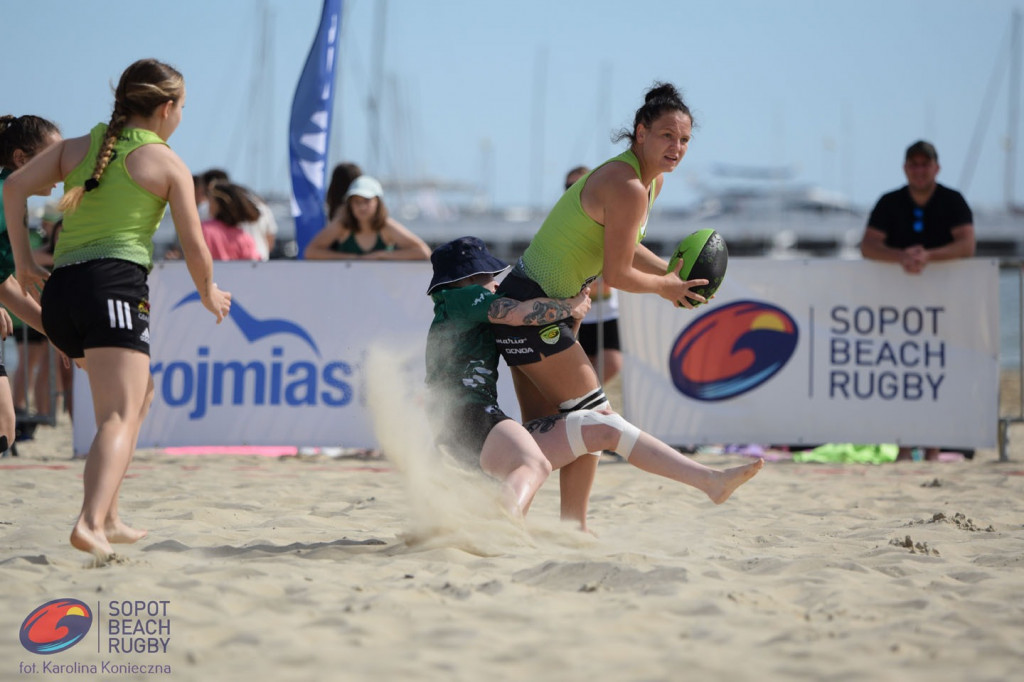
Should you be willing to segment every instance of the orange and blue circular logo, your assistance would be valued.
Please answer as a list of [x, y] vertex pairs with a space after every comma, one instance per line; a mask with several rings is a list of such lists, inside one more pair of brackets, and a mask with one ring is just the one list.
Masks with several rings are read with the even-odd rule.
[[51, 601], [39, 606], [26, 617], [20, 628], [20, 640], [25, 649], [36, 654], [54, 654], [68, 649], [83, 639], [90, 629], [94, 617], [89, 606], [78, 600], [65, 598]]
[[669, 365], [672, 381], [679, 391], [692, 398], [703, 401], [718, 401], [741, 395], [764, 383], [782, 369], [792, 356], [797, 345], [798, 331], [795, 321], [787, 312], [773, 305], [754, 301], [737, 301], [721, 307], [704, 315], [684, 329], [673, 345]]

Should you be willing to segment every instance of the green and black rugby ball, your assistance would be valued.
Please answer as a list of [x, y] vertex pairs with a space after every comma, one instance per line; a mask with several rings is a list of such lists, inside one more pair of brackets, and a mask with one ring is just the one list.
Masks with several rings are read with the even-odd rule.
[[[728, 262], [728, 251], [725, 241], [719, 233], [712, 229], [702, 229], [691, 234], [679, 242], [669, 263], [668, 272], [673, 272], [680, 259], [683, 263], [678, 274], [682, 280], [707, 279], [709, 284], [690, 289], [709, 300], [723, 282]], [[695, 300], [689, 299], [695, 305], [700, 305]]]

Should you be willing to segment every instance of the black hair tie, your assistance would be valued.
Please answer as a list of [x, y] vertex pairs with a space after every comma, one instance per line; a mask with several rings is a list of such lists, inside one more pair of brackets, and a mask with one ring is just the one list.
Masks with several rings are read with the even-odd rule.
[[90, 178], [85, 181], [84, 186], [84, 191], [89, 192], [95, 189], [99, 186], [99, 180], [94, 178]]

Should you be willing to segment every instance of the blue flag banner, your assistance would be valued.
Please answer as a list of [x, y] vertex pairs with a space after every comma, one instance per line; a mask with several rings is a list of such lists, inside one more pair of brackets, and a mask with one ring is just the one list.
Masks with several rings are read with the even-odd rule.
[[326, 223], [324, 210], [327, 157], [332, 115], [337, 48], [340, 31], [342, 0], [324, 0], [323, 10], [315, 39], [298, 82], [292, 105], [289, 132], [290, 173], [292, 182], [292, 213], [294, 217], [298, 254], [301, 259], [305, 246]]

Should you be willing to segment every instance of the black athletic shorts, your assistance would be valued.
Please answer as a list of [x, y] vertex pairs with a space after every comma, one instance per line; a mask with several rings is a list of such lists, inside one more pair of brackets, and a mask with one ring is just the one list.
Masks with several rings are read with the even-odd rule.
[[[576, 344], [576, 338], [573, 331], [574, 320], [571, 316], [553, 323], [541, 326], [513, 326], [496, 324], [492, 326], [496, 345], [509, 367], [539, 362], [543, 357], [554, 355]], [[498, 287], [497, 293], [519, 301], [523, 301], [548, 296], [538, 284], [513, 268]]]
[[150, 315], [146, 269], [137, 264], [117, 259], [98, 259], [60, 267], [53, 272], [43, 288], [41, 300], [43, 327], [52, 343], [71, 358], [82, 358], [86, 349], [104, 347], [115, 347], [133, 349], [149, 355], [149, 321]]
[[[581, 325], [577, 336], [578, 340], [588, 356], [596, 356], [598, 351], [598, 323], [585, 323]], [[617, 319], [605, 320], [600, 323], [604, 331], [603, 345], [605, 350], [620, 350], [620, 346]]]
[[502, 421], [510, 419], [498, 406], [464, 402], [442, 412], [440, 408], [432, 414], [432, 427], [435, 432], [435, 441], [439, 447], [452, 456], [463, 465], [469, 467], [479, 467], [479, 459], [485, 442], [492, 429]]

